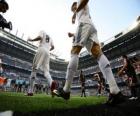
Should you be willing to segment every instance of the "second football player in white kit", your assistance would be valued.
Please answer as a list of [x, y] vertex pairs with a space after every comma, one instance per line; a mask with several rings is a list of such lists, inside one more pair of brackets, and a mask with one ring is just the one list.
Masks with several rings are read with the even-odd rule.
[[34, 82], [35, 82], [37, 70], [40, 69], [44, 72], [44, 75], [47, 80], [51, 90], [52, 92], [55, 88], [56, 90], [56, 81], [52, 80], [51, 76], [49, 72], [49, 68], [50, 56], [50, 51], [54, 49], [54, 47], [53, 40], [47, 35], [45, 31], [40, 31], [39, 35], [35, 38], [34, 39], [28, 38], [28, 41], [40, 41], [39, 46], [33, 60], [32, 71], [30, 77], [30, 84], [29, 89], [27, 95], [32, 96], [33, 94]]

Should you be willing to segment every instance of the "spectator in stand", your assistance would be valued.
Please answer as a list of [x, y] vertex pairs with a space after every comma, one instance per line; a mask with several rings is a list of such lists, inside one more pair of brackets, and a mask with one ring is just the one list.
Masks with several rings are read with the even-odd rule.
[[81, 70], [79, 78], [81, 86], [81, 90], [82, 94], [81, 92], [81, 96], [82, 98], [84, 94], [84, 97], [86, 97], [85, 88], [85, 78], [83, 74], [83, 71]]
[[101, 94], [104, 88], [103, 83], [104, 83], [102, 78], [100, 77], [98, 73], [94, 74], [94, 75], [93, 79], [97, 81], [98, 82], [97, 87], [98, 85], [97, 90], [98, 93], [96, 94], [99, 96], [101, 96]]
[[140, 73], [140, 58], [138, 57], [133, 57], [133, 59], [132, 59], [135, 70], [136, 74], [139, 75]]
[[136, 73], [132, 63], [126, 55], [124, 55], [122, 56], [123, 62], [123, 67], [119, 70], [118, 75], [119, 76], [124, 73], [122, 72], [125, 71], [126, 75], [127, 73], [130, 88], [131, 90], [131, 97], [128, 99], [133, 100], [134, 100], [138, 99], [137, 92], [137, 87], [136, 89], [137, 82]]
[[5, 86], [7, 83], [8, 78], [0, 77], [0, 89], [3, 91], [5, 91]]

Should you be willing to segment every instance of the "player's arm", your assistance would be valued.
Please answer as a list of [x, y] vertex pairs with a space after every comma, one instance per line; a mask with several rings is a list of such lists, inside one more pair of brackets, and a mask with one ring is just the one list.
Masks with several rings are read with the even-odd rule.
[[77, 8], [76, 13], [77, 13], [86, 6], [89, 1], [90, 0], [81, 0], [81, 1], [78, 7]]
[[126, 60], [124, 60], [124, 62], [123, 66], [119, 72], [118, 71], [118, 75], [121, 75], [123, 71], [124, 71], [127, 66], [128, 65]]
[[32, 41], [30, 42], [39, 41], [43, 39], [39, 36], [37, 37], [33, 39], [32, 40], [29, 36], [27, 40], [28, 41]]
[[54, 48], [54, 45], [52, 45], [50, 49], [51, 52]]
[[53, 40], [51, 40], [51, 46], [50, 51], [51, 51], [55, 48], [53, 42]]
[[76, 35], [74, 33], [68, 32], [68, 37], [74, 37]]

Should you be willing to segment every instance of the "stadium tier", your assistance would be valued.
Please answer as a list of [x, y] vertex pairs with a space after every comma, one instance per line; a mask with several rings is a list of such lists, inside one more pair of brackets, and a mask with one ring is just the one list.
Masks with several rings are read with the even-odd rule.
[[[5, 71], [5, 75], [9, 78], [13, 78], [14, 79], [18, 78], [28, 80], [31, 71], [32, 61], [34, 56], [37, 49], [37, 47], [18, 37], [4, 30], [0, 30], [0, 46], [1, 44], [0, 51], [0, 57], [2, 60], [2, 64]], [[124, 54], [126, 54], [130, 57], [134, 57], [135, 56], [140, 57], [140, 21], [138, 20], [137, 19], [137, 24], [135, 27], [126, 29], [105, 42], [102, 48], [103, 51], [110, 61], [114, 73], [116, 72], [117, 68], [121, 67], [121, 61], [120, 56]], [[97, 65], [97, 63], [92, 56], [86, 53], [88, 52], [84, 52], [80, 54], [80, 57], [78, 70], [75, 76], [72, 89], [78, 88], [80, 87], [78, 83], [79, 70], [80, 71], [82, 69], [87, 81], [86, 82], [90, 85], [88, 86], [93, 86], [97, 84], [95, 81], [91, 82], [93, 74], [97, 72], [100, 72], [99, 68]], [[69, 63], [64, 60], [59, 59], [58, 57], [53, 54], [51, 54], [50, 68], [50, 72], [52, 76], [53, 79], [60, 81], [65, 80], [66, 70], [68, 64]], [[40, 70], [38, 73], [38, 78], [42, 80], [40, 81], [46, 82], [42, 72]], [[117, 79], [117, 83], [118, 82], [122, 81], [119, 79]]]

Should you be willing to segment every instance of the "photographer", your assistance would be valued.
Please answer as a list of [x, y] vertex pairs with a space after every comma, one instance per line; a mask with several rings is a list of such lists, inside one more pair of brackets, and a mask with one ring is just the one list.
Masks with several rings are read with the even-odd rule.
[[9, 8], [9, 7], [8, 3], [4, 0], [0, 0], [0, 12], [5, 13]]
[[5, 18], [0, 14], [0, 26], [2, 29], [7, 28], [10, 30], [12, 30], [12, 23], [9, 21], [8, 23]]
[[128, 99], [133, 100], [134, 100], [138, 99], [137, 86], [138, 79], [137, 81], [137, 79], [135, 70], [133, 65], [131, 61], [126, 55], [122, 55], [122, 58], [123, 62], [122, 60], [123, 66], [120, 70], [119, 69], [118, 76], [122, 75], [125, 70], [125, 72], [128, 78], [128, 86], [130, 87], [131, 93], [131, 97]]
[[[0, 26], [2, 29], [7, 28], [10, 30], [12, 30], [12, 23], [9, 21], [8, 23], [5, 18], [0, 14]], [[4, 0], [0, 0], [0, 13], [6, 13], [6, 12], [9, 8], [9, 7], [8, 3]]]

